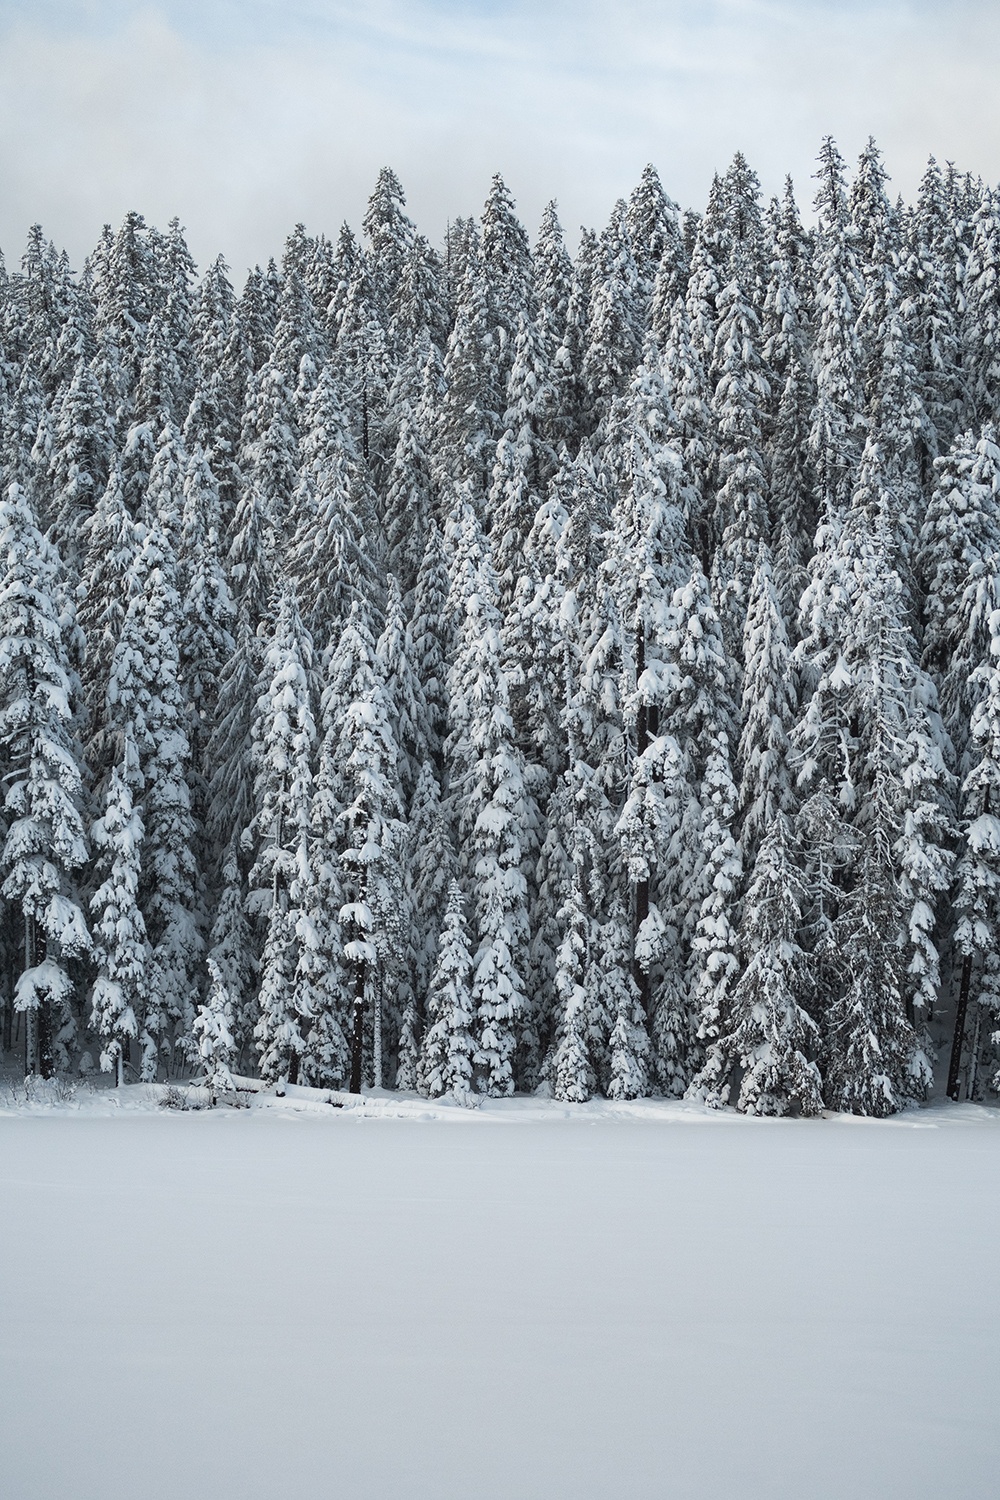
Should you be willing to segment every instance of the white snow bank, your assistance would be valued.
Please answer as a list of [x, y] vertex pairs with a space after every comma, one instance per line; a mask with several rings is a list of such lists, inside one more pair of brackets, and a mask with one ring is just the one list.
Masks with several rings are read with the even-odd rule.
[[[561, 1107], [530, 1100], [449, 1112], [418, 1126], [291, 1098], [247, 1111], [159, 1112], [154, 1091], [124, 1090], [122, 1098], [5, 1114], [0, 1120], [0, 1490], [12, 1500], [276, 1500], [311, 1494], [366, 1500], [729, 1500], [993, 1499], [997, 1489], [1000, 1312], [993, 1292], [1000, 1231], [1000, 1114], [971, 1107], [922, 1110], [892, 1121], [751, 1122], [667, 1105]], [[545, 1116], [552, 1129], [496, 1129]]]
[[[229, 1107], [337, 1119], [409, 1119], [428, 1122], [507, 1124], [552, 1124], [568, 1121], [717, 1125], [762, 1130], [813, 1130], [824, 1125], [864, 1129], [935, 1129], [957, 1125], [1000, 1125], [1000, 1107], [942, 1101], [909, 1109], [883, 1121], [827, 1112], [817, 1121], [744, 1117], [731, 1108], [718, 1110], [696, 1102], [648, 1098], [622, 1103], [599, 1098], [578, 1105], [539, 1096], [496, 1100], [474, 1096], [471, 1108], [450, 1097], [428, 1100], [417, 1094], [366, 1087], [361, 1095], [289, 1084], [270, 1085], [251, 1077], [233, 1074], [236, 1092], [215, 1094], [215, 1106], [224, 1111]], [[0, 1083], [0, 1116], [58, 1114], [115, 1117], [123, 1114], [201, 1111], [211, 1108], [213, 1096], [202, 1078], [190, 1082], [133, 1084], [118, 1088], [102, 1074], [97, 1081], [35, 1080]]]

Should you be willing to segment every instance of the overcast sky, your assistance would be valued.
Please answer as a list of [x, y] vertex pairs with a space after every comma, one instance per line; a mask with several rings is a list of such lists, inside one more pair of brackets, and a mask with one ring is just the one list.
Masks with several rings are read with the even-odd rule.
[[627, 194], [647, 160], [656, 163], [668, 191], [685, 206], [703, 207], [711, 174], [742, 148], [771, 193], [791, 170], [803, 206], [812, 198], [810, 176], [821, 135], [832, 132], [851, 160], [872, 133], [883, 148], [895, 191], [912, 194], [929, 152], [994, 181], [1000, 178], [1000, 112], [996, 106], [1000, 0], [613, 0], [375, 0], [367, 5], [318, 0], [175, 0], [144, 6], [126, 0], [0, 0], [0, 243], [10, 264], [18, 262], [28, 225], [37, 219], [78, 265], [106, 220], [116, 224], [132, 206], [160, 225], [179, 214], [200, 264], [223, 250], [239, 277], [251, 263], [275, 253], [296, 220], [333, 235], [344, 218], [357, 225], [379, 165], [392, 164], [404, 183], [413, 217], [436, 240], [448, 216], [479, 211], [493, 172], [502, 171], [533, 234], [546, 201], [555, 196], [566, 229], [605, 222], [616, 197]]

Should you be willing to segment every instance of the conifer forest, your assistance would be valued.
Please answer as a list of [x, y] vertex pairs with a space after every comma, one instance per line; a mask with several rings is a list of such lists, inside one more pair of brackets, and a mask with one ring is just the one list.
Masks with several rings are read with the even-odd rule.
[[984, 182], [930, 161], [913, 204], [895, 198], [874, 142], [850, 170], [827, 138], [802, 217], [791, 186], [769, 203], [741, 154], [713, 182], [704, 212], [680, 212], [651, 166], [600, 232], [582, 230], [571, 254], [551, 203], [532, 242], [499, 175], [478, 218], [453, 218], [439, 247], [416, 229], [393, 171], [380, 172], [361, 225], [329, 239], [295, 226], [280, 257], [236, 288], [221, 257], [199, 274], [176, 219], [163, 232], [132, 212], [74, 269], [38, 226], [0, 282], [0, 765], [0, 998], [5, 1066], [31, 1074], [107, 1072], [109, 1083], [205, 1075], [222, 1088], [237, 1074], [354, 1092], [371, 1086], [462, 1100], [534, 1092], [561, 1100], [685, 1097], [754, 1114], [892, 1114], [941, 1087], [953, 1098], [986, 1098], [1000, 1068], [1000, 201]]

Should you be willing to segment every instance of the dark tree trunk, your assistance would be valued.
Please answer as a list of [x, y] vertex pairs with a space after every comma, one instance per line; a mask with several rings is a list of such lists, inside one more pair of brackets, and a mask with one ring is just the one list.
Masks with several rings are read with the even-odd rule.
[[[37, 1039], [39, 1029], [37, 1012], [29, 1009], [25, 1013], [25, 1076], [33, 1075], [38, 1070]], [[35, 926], [33, 918], [25, 912], [24, 917], [24, 971], [31, 969], [35, 962], [34, 946]]]
[[[650, 895], [650, 883], [649, 878], [636, 882], [634, 891], [633, 952], [640, 927], [649, 915]], [[633, 958], [633, 976], [639, 990], [644, 1014], [650, 1019], [651, 1005], [651, 988], [649, 975]], [[647, 705], [640, 702], [637, 709], [637, 756], [641, 756], [648, 746], [650, 737], [649, 711]], [[645, 668], [645, 639], [640, 631], [636, 638], [636, 674], [638, 680]]]
[[[37, 1041], [38, 1071], [43, 1078], [51, 1078], [55, 1071], [54, 1046], [54, 1016], [51, 1003], [43, 1001], [39, 1006], [37, 1012]], [[34, 964], [40, 963], [46, 958], [47, 948], [45, 934], [34, 925]]]
[[362, 1085], [363, 1046], [364, 1036], [364, 1012], [365, 966], [363, 962], [359, 962], [356, 966], [355, 994], [353, 1006], [353, 1027], [351, 1065], [350, 1092], [360, 1094]]
[[[955, 1022], [947, 1085], [947, 1096], [957, 1102], [960, 1097], [960, 1072], [972, 971], [972, 957], [970, 953], [963, 958], [959, 995], [956, 1011]], [[983, 812], [987, 814], [991, 811], [990, 789], [987, 787], [984, 798]]]
[[956, 1010], [954, 1032], [949, 1066], [947, 1086], [947, 1097], [957, 1102], [960, 1097], [960, 1071], [967, 1011], [971, 980], [972, 964], [972, 955], [967, 955], [963, 958], [959, 995]]
[[977, 1005], [976, 1010], [976, 1016], [966, 1078], [966, 1098], [973, 1101], [976, 1097], [977, 1077], [981, 1038], [982, 1010], [981, 1006]]
[[3, 1000], [2, 1051], [6, 1054], [12, 1050], [13, 1003], [13, 993], [8, 985]]

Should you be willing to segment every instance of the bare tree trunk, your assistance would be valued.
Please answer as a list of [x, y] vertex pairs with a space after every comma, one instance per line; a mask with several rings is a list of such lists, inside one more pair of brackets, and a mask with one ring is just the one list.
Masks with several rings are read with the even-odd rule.
[[976, 1005], [976, 1017], [967, 1074], [966, 1097], [970, 1100], [974, 1100], [977, 1078], [978, 1064], [981, 1036], [981, 1028], [982, 1010], [981, 1005]]
[[[636, 882], [633, 899], [633, 954], [638, 933], [649, 915], [650, 893], [650, 882], [648, 878]], [[639, 991], [644, 1014], [650, 1020], [651, 1004], [651, 986], [648, 972], [641, 967], [637, 960], [633, 959], [633, 976]], [[649, 742], [649, 718], [647, 706], [641, 700], [637, 707], [636, 752], [638, 758], [645, 752]], [[645, 669], [645, 640], [641, 630], [636, 637], [636, 676], [638, 681]]]
[[365, 964], [363, 960], [356, 963], [355, 972], [355, 993], [353, 1005], [353, 1027], [351, 1065], [350, 1093], [361, 1094], [362, 1078], [364, 1024]]
[[954, 1029], [947, 1084], [947, 1097], [957, 1102], [960, 1097], [960, 1073], [966, 1018], [972, 971], [972, 956], [968, 954], [963, 958], [959, 994], [956, 1010]]
[[381, 1089], [383, 1072], [382, 1045], [382, 1007], [381, 984], [375, 985], [373, 1025], [373, 1086]]
[[[947, 1097], [957, 1102], [960, 1097], [960, 1071], [972, 971], [972, 954], [966, 954], [963, 959], [959, 995], [956, 1011], [954, 1030], [947, 1085]], [[983, 812], [988, 814], [991, 810], [990, 789], [987, 787], [984, 798]], [[978, 1023], [976, 1045], [978, 1049]], [[971, 1093], [967, 1088], [967, 1097], [971, 1097]]]
[[[36, 1012], [32, 1009], [25, 1011], [25, 1076], [33, 1075], [38, 1069]], [[34, 967], [34, 919], [26, 912], [24, 918], [24, 967], [26, 971]]]

